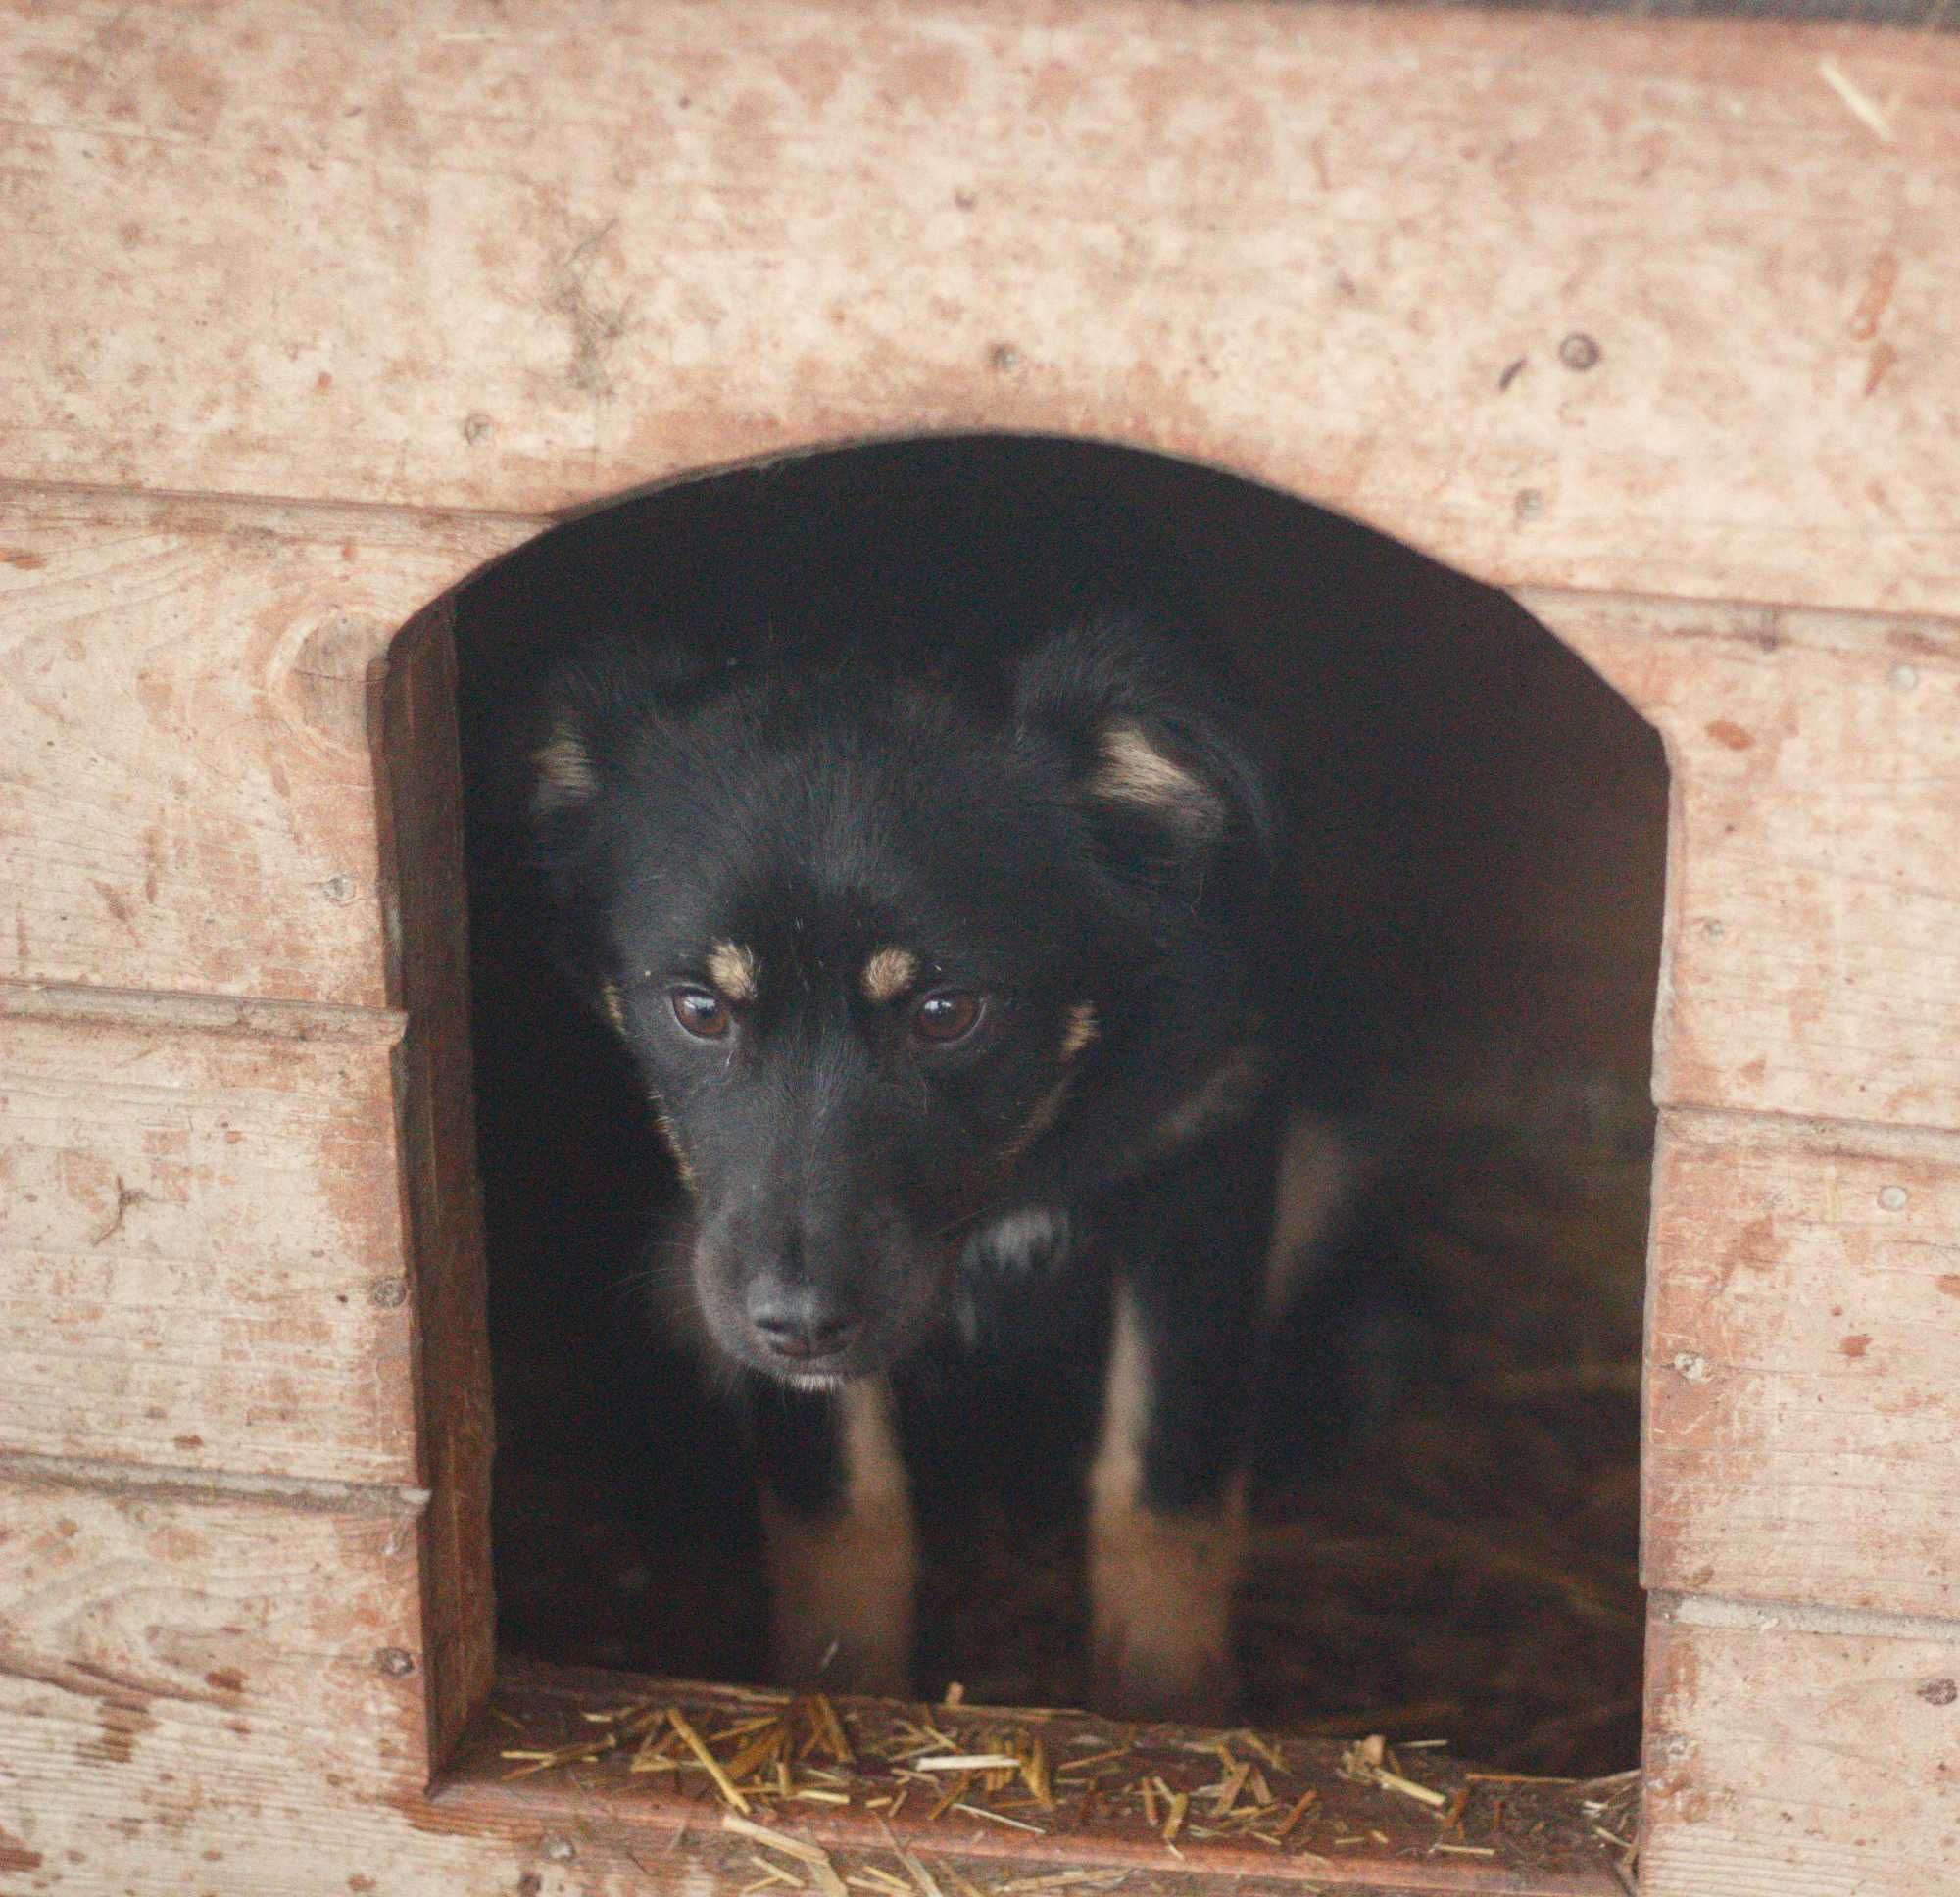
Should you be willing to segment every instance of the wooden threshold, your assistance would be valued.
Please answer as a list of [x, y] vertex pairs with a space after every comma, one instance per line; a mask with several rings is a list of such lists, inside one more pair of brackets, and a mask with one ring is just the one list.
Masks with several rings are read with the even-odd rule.
[[1587, 1784], [1482, 1775], [1437, 1750], [1402, 1745], [1379, 1756], [1342, 1741], [1115, 1723], [1073, 1712], [800, 1698], [770, 1690], [514, 1664], [502, 1667], [495, 1694], [426, 1801], [437, 1827], [546, 1837], [571, 1855], [621, 1857], [679, 1888], [705, 1871], [717, 1891], [813, 1890], [825, 1897], [1049, 1897], [1050, 1893], [1195, 1891], [1228, 1878], [1239, 1893], [1514, 1893], [1516, 1897], [1619, 1897], [1634, 1886], [1615, 1866], [1627, 1854], [1606, 1835], [1633, 1836], [1628, 1779]]

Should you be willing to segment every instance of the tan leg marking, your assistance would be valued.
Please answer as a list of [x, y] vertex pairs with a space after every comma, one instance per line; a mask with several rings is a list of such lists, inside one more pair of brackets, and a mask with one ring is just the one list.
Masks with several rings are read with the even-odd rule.
[[1091, 1604], [1093, 1703], [1096, 1711], [1124, 1718], [1169, 1718], [1205, 1725], [1223, 1722], [1232, 1693], [1232, 1614], [1244, 1536], [1243, 1485], [1238, 1484], [1218, 1508], [1168, 1513], [1150, 1508], [1143, 1494], [1143, 1447], [1152, 1406], [1152, 1375], [1138, 1312], [1127, 1287], [1118, 1289], [1101, 1442], [1090, 1476], [1089, 1586]]
[[731, 942], [719, 942], [711, 946], [707, 958], [707, 968], [711, 981], [726, 999], [732, 1002], [746, 1004], [754, 1001], [758, 994], [758, 971], [756, 959], [751, 950]]
[[889, 946], [878, 949], [866, 960], [860, 975], [860, 986], [865, 998], [875, 1005], [886, 1005], [897, 999], [908, 990], [917, 979], [921, 965], [917, 956], [906, 948]]
[[763, 1523], [772, 1586], [772, 1664], [782, 1683], [903, 1697], [908, 1692], [916, 1564], [909, 1487], [892, 1424], [889, 1389], [880, 1380], [848, 1383], [837, 1394], [845, 1469], [844, 1503], [836, 1517], [814, 1522], [791, 1517], [764, 1498]]

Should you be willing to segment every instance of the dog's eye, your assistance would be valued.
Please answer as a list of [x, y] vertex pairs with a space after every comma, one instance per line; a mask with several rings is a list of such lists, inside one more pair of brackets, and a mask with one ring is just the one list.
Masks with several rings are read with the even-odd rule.
[[670, 991], [669, 999], [675, 1019], [684, 1030], [698, 1038], [711, 1040], [724, 1037], [733, 1025], [732, 1010], [722, 998], [711, 991], [696, 987], [679, 987]]
[[911, 1030], [916, 1039], [935, 1047], [947, 1047], [964, 1041], [976, 1030], [985, 1012], [984, 997], [969, 991], [942, 989], [926, 993], [914, 1002], [911, 1012]]

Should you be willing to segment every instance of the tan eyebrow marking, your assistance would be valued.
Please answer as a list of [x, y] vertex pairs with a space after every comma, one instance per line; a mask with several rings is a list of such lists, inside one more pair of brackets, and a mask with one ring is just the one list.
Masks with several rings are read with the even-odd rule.
[[604, 982], [601, 988], [603, 1006], [608, 1018], [616, 1031], [622, 1034], [626, 1033], [627, 1025], [620, 991], [612, 982]]
[[1100, 1030], [1093, 1002], [1084, 1001], [1073, 1004], [1066, 1010], [1064, 1028], [1059, 1046], [1060, 1057], [1065, 1061], [1073, 1060], [1095, 1040]]
[[908, 989], [917, 978], [921, 967], [920, 959], [909, 950], [893, 945], [878, 949], [867, 959], [861, 972], [860, 985], [865, 997], [874, 1004], [883, 1005], [895, 1000]]
[[754, 1002], [758, 994], [758, 964], [752, 950], [724, 940], [713, 945], [708, 954], [706, 964], [710, 977], [726, 999], [739, 1003]]

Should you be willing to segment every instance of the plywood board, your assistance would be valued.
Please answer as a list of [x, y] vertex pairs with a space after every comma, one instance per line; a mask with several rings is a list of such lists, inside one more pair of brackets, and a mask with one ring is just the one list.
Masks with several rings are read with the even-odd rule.
[[0, 487], [0, 978], [377, 1005], [385, 1000], [382, 913], [368, 725], [368, 669], [409, 615], [480, 562], [527, 534], [530, 524], [391, 512], [232, 508], [109, 495], [46, 494]]
[[0, 1450], [200, 1469], [399, 1484], [416, 1482], [411, 1288], [400, 1202], [391, 1057], [396, 1022], [384, 1015], [19, 991], [0, 1027]]
[[1960, 1140], [1671, 1112], [1661, 1117], [1652, 1230], [1643, 1567], [1649, 1586], [1960, 1619], [1960, 1398], [1952, 1369], [1960, 1359]]
[[1722, 1603], [1664, 1602], [1649, 1630], [1646, 1829], [1639, 1885], [1644, 1897], [1921, 1897], [1950, 1887], [1960, 1835], [1960, 1627], [1928, 1623], [1879, 1632], [1817, 1625], [1805, 1629], [1784, 1617], [1729, 1611]]
[[1664, 735], [1674, 777], [1670, 870], [1654, 1088], [1662, 1102], [1954, 1129], [1960, 1122], [1960, 627], [1941, 621], [1856, 617], [1645, 600], [1603, 600], [1529, 592], [1522, 603], [1599, 668]]
[[265, 0], [209, 9], [143, 3], [15, 10], [0, 30], [1, 228], [0, 462], [24, 479], [429, 506], [548, 511], [709, 464], [900, 430], [1016, 427], [1106, 436], [1228, 464], [1370, 520], [1487, 579], [1908, 610], [1960, 608], [1960, 440], [1947, 331], [1960, 298], [1960, 43], [1880, 31], [1313, 7], [793, 0], [628, 8], [433, 0], [342, 18]]

